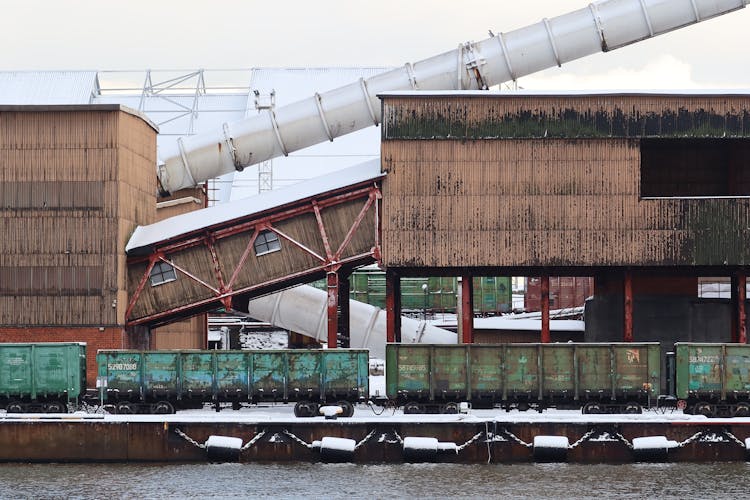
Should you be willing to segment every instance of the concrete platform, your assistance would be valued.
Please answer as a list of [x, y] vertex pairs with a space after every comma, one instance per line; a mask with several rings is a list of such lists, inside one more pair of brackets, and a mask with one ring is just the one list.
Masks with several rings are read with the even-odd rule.
[[303, 419], [293, 417], [291, 404], [269, 407], [245, 408], [239, 411], [224, 410], [218, 413], [209, 410], [187, 411], [168, 416], [84, 414], [34, 415], [0, 415], [0, 461], [25, 462], [179, 462], [210, 461], [205, 444], [210, 436], [234, 437], [243, 440], [235, 458], [241, 462], [264, 461], [347, 461], [365, 463], [419, 461], [474, 463], [504, 463], [542, 461], [563, 461], [583, 463], [619, 463], [637, 461], [746, 461], [750, 439], [750, 418], [718, 419], [683, 415], [679, 412], [665, 414], [649, 412], [639, 415], [585, 415], [572, 411], [549, 411], [544, 413], [473, 410], [467, 415], [406, 415], [388, 408], [378, 416], [367, 406], [357, 407], [354, 417], [331, 420], [320, 417]]

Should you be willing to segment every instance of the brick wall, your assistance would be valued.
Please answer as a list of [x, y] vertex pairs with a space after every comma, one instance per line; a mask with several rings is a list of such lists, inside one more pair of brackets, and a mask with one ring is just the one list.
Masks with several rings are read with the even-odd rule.
[[105, 327], [103, 331], [95, 327], [4, 327], [0, 331], [0, 342], [13, 343], [44, 342], [85, 342], [87, 346], [87, 388], [95, 388], [97, 372], [96, 359], [96, 354], [99, 349], [117, 349], [130, 348], [131, 343], [128, 336], [121, 327]]

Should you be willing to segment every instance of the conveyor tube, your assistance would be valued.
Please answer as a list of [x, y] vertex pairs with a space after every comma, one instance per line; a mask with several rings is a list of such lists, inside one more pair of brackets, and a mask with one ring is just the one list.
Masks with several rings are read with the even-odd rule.
[[[274, 326], [312, 337], [324, 343], [327, 338], [327, 293], [306, 284], [250, 300], [248, 306], [248, 314], [255, 319], [273, 324]], [[350, 300], [350, 348], [369, 349], [371, 358], [385, 358], [386, 331], [386, 311], [359, 301]], [[456, 344], [457, 338], [455, 333], [431, 325], [425, 322], [402, 316], [401, 321], [402, 343], [419, 343]]]
[[377, 96], [381, 92], [414, 89], [426, 90], [483, 89], [601, 51], [611, 50], [745, 7], [750, 0], [602, 0], [581, 9], [475, 43], [466, 43], [451, 51], [332, 90], [289, 105], [224, 126], [220, 131], [179, 139], [173, 151], [163, 151], [165, 161], [156, 168], [161, 192], [170, 193], [248, 166], [344, 135], [380, 122], [380, 106]]

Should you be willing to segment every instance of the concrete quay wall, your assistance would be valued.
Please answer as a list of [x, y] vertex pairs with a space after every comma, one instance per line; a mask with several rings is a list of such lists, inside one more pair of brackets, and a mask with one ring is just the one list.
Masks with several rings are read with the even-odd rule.
[[[582, 463], [622, 463], [645, 460], [672, 461], [748, 461], [747, 440], [750, 436], [750, 419], [662, 422], [615, 421], [525, 422], [472, 419], [468, 421], [437, 421], [340, 419], [334, 421], [321, 418], [265, 422], [218, 421], [202, 422], [175, 418], [158, 420], [55, 419], [37, 418], [0, 419], [0, 462], [198, 462], [212, 460], [203, 446], [210, 436], [236, 437], [242, 439], [242, 447], [236, 459], [242, 462], [267, 461], [326, 461], [339, 460], [363, 463], [395, 463], [407, 461], [425, 461], [471, 463], [508, 463], [550, 460], [550, 451], [552, 460]], [[409, 437], [434, 438], [441, 444], [437, 452], [426, 450], [407, 450], [403, 442]], [[639, 449], [633, 439], [663, 435], [670, 444], [668, 449]], [[344, 451], [320, 449], [319, 442], [326, 437], [350, 439], [354, 449]], [[566, 437], [569, 446], [545, 451], [550, 436]]]

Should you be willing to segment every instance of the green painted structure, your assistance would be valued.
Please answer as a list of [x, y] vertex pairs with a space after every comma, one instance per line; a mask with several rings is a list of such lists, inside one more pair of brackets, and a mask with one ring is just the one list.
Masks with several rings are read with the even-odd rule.
[[[456, 313], [458, 286], [456, 277], [434, 276], [430, 277], [401, 277], [401, 308], [402, 312], [433, 313]], [[512, 311], [512, 297], [511, 278], [506, 276], [500, 277], [473, 277], [474, 314], [478, 316], [498, 315]], [[365, 267], [352, 272], [349, 278], [350, 288], [350, 298], [382, 309], [386, 307], [386, 290], [385, 272], [377, 268]], [[326, 280], [320, 280], [311, 284], [317, 288], [326, 291]]]
[[97, 354], [98, 376], [101, 398], [115, 407], [115, 411], [125, 413], [145, 412], [170, 413], [176, 408], [201, 407], [204, 402], [222, 403], [229, 402], [237, 409], [243, 403], [255, 403], [263, 401], [308, 401], [314, 404], [340, 400], [351, 401], [365, 400], [369, 398], [368, 350], [337, 349], [329, 350], [179, 351], [135, 351], [121, 350], [101, 351]]
[[78, 402], [79, 398], [86, 390], [86, 343], [7, 343], [0, 345], [0, 405], [10, 413], [31, 411], [67, 412], [67, 405]]
[[386, 391], [389, 398], [401, 402], [406, 413], [434, 409], [446, 412], [457, 410], [456, 402], [467, 401], [476, 407], [500, 406], [510, 408], [582, 407], [592, 412], [623, 411], [640, 412], [640, 406], [651, 406], [660, 394], [661, 362], [659, 343], [626, 343], [604, 344], [578, 343], [552, 344], [533, 343], [529, 344], [441, 345], [422, 345], [388, 344], [386, 348]]
[[678, 398], [686, 400], [689, 406], [725, 401], [743, 403], [745, 417], [750, 415], [750, 345], [744, 344], [690, 343], [677, 343], [675, 347], [676, 351], [676, 394]]

